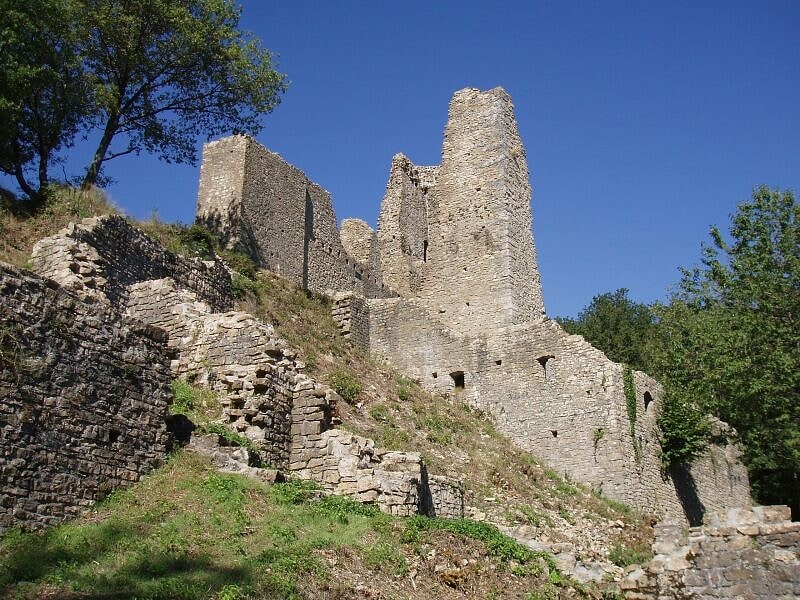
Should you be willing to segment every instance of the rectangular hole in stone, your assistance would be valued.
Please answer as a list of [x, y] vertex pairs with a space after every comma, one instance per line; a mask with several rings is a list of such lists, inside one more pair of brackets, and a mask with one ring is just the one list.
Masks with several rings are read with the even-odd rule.
[[450, 373], [453, 383], [454, 387], [456, 391], [464, 390], [465, 386], [464, 371], [455, 371]]

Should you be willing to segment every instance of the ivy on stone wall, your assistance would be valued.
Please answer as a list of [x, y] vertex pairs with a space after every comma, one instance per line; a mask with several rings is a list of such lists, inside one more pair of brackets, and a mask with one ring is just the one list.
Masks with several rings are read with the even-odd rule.
[[637, 415], [636, 392], [633, 377], [633, 372], [631, 366], [625, 365], [623, 375], [623, 388], [626, 401], [626, 406], [630, 427], [630, 433], [634, 449], [636, 462], [639, 463], [641, 456], [641, 450], [636, 435], [636, 421]]

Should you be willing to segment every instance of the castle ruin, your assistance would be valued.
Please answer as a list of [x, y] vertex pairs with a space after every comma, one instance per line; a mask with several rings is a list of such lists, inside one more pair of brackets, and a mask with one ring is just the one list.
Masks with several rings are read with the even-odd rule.
[[346, 219], [338, 229], [330, 194], [274, 153], [245, 136], [233, 136], [205, 145], [196, 217], [230, 246], [246, 251], [261, 265], [311, 290], [335, 297], [334, 313], [344, 334], [430, 389], [488, 412], [519, 446], [534, 453], [556, 470], [615, 499], [652, 513], [684, 516], [696, 524], [707, 511], [750, 505], [748, 478], [734, 445], [712, 446], [689, 468], [665, 473], [661, 464], [656, 420], [663, 392], [659, 383], [643, 372], [632, 372], [636, 410], [625, 401], [625, 366], [613, 362], [579, 336], [570, 335], [546, 316], [531, 229], [531, 190], [526, 160], [510, 97], [501, 87], [484, 92], [472, 88], [458, 91], [451, 100], [440, 166], [417, 166], [400, 153], [393, 158], [376, 233], [360, 219]]

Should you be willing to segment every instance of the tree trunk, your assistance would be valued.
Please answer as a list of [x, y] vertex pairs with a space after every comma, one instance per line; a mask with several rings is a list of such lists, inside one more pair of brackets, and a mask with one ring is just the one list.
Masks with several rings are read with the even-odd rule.
[[101, 167], [109, 148], [111, 142], [116, 132], [119, 123], [119, 119], [118, 115], [111, 115], [104, 129], [103, 134], [96, 150], [92, 161], [81, 184], [81, 189], [86, 190], [93, 186], [96, 182], [100, 174]]

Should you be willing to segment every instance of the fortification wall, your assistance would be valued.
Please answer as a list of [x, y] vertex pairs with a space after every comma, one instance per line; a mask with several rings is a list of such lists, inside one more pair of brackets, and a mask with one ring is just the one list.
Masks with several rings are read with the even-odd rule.
[[167, 439], [165, 420], [170, 393], [169, 357], [160, 332], [119, 315], [110, 305], [82, 299], [50, 280], [24, 273], [0, 262], [0, 530], [17, 525], [33, 528], [56, 523], [81, 513], [114, 488], [130, 484], [160, 464], [165, 455]]
[[704, 525], [687, 530], [678, 522], [665, 522], [656, 528], [656, 541], [653, 547], [655, 555], [654, 559], [641, 567], [632, 567], [621, 586], [628, 600], [663, 600], [692, 598], [697, 600], [730, 599], [770, 600], [781, 599], [789, 600], [800, 597], [800, 523], [790, 521], [790, 509], [784, 505], [724, 511], [711, 515]]
[[[393, 365], [431, 390], [455, 398], [492, 413], [500, 430], [560, 472], [613, 498], [654, 514], [682, 515], [696, 523], [709, 510], [749, 504], [748, 478], [734, 446], [713, 447], [687, 471], [663, 472], [656, 419], [662, 395], [661, 385], [643, 373], [633, 372], [636, 401], [635, 426], [632, 431], [625, 398], [622, 365], [613, 362], [579, 336], [567, 335], [555, 321], [546, 320], [499, 329], [492, 334], [471, 338], [451, 329], [440, 319], [448, 313], [430, 314], [423, 302], [413, 299], [369, 300], [368, 311], [350, 315], [351, 329], [369, 329], [369, 350], [388, 358]], [[357, 322], [368, 317], [368, 326]]]
[[[377, 274], [362, 266], [346, 252], [341, 242], [329, 193], [308, 179], [305, 174], [250, 138], [236, 136], [207, 144], [204, 148], [196, 218], [232, 246], [236, 246], [249, 253], [260, 266], [282, 275], [311, 291], [330, 294], [343, 291], [354, 291], [367, 297], [382, 297], [394, 294], [382, 282]], [[220, 176], [228, 164], [235, 171], [228, 177]]]
[[172, 253], [121, 217], [113, 215], [82, 220], [79, 224], [71, 224], [56, 235], [39, 241], [34, 247], [32, 257], [34, 271], [81, 295], [90, 295], [101, 300], [104, 296], [116, 306], [124, 308], [129, 286], [142, 281], [170, 277], [182, 289], [190, 290], [217, 311], [229, 310], [233, 304], [229, 273], [221, 263], [185, 259]]
[[452, 328], [470, 335], [538, 318], [545, 315], [531, 231], [530, 190], [527, 167], [510, 97], [501, 87], [485, 92], [469, 89], [456, 92], [450, 104], [443, 148], [443, 159], [432, 195], [435, 199], [433, 210], [428, 211], [429, 241], [425, 274], [418, 297], [447, 314], [446, 320]]

